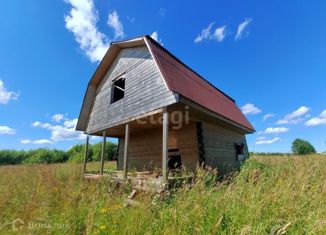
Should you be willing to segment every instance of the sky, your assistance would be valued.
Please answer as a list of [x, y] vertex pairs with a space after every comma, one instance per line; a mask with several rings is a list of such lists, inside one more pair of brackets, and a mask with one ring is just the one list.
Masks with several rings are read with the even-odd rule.
[[[0, 1], [0, 149], [29, 149], [42, 147], [66, 149], [77, 143], [83, 143], [85, 137], [82, 133], [74, 131], [88, 81], [94, 72], [111, 41], [122, 40], [148, 34], [213, 84], [236, 100], [238, 105], [256, 129], [256, 133], [247, 136], [249, 150], [259, 152], [290, 152], [293, 139], [300, 138], [310, 141], [319, 152], [326, 150], [326, 2], [321, 0], [311, 1], [232, 1], [177, 1], [131, 1], [105, 0], [21, 1]], [[93, 142], [100, 141], [94, 137]]]

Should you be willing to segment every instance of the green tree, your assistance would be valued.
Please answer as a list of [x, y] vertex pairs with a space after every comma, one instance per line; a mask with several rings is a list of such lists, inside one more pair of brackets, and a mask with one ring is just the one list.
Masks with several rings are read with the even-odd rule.
[[292, 144], [292, 152], [295, 154], [299, 155], [303, 155], [307, 154], [316, 153], [316, 151], [314, 147], [307, 141], [300, 139], [299, 140], [298, 138], [294, 140]]
[[37, 163], [59, 163], [67, 161], [68, 157], [67, 153], [64, 151], [54, 149], [52, 150], [45, 148], [40, 148], [42, 149], [38, 149], [29, 151], [28, 156], [22, 163], [28, 163], [26, 164]]
[[[67, 151], [67, 153], [69, 158], [69, 162], [83, 162], [85, 149], [85, 145], [81, 144], [77, 144], [73, 146]], [[88, 160], [86, 161], [90, 161], [93, 154], [93, 149], [91, 143], [88, 148]]]
[[[106, 142], [105, 149], [105, 160], [113, 160], [116, 154], [117, 150], [117, 144], [110, 142]], [[98, 143], [93, 145], [93, 152], [92, 159], [93, 161], [97, 161], [100, 160], [101, 156], [102, 148], [102, 143], [100, 142]]]

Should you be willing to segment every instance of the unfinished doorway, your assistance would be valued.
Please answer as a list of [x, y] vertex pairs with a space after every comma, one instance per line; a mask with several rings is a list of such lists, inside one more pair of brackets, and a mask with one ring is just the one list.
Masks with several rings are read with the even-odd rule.
[[180, 155], [179, 149], [169, 149], [168, 152], [169, 152], [168, 161], [168, 168], [174, 170], [172, 169], [177, 169], [181, 168], [182, 164], [181, 157], [181, 153]]

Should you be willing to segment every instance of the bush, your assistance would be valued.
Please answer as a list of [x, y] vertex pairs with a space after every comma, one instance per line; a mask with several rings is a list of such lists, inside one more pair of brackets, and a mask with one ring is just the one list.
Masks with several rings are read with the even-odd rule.
[[304, 155], [314, 153], [316, 153], [316, 151], [314, 147], [307, 141], [300, 139], [295, 139], [292, 144], [292, 152], [295, 154], [300, 155]]
[[[58, 150], [54, 149], [49, 149], [45, 148], [30, 150], [23, 150], [19, 151], [15, 150], [0, 150], [0, 165], [14, 165], [18, 164], [47, 163], [60, 163], [68, 161], [77, 163], [83, 161], [84, 157], [85, 145], [77, 144], [72, 147], [67, 151]], [[94, 145], [90, 144], [88, 150], [88, 161], [93, 161], [100, 160], [102, 148], [102, 143], [98, 143]], [[117, 145], [111, 142], [107, 142], [105, 150], [105, 160], [113, 160], [116, 155], [117, 151]]]
[[0, 150], [0, 165], [12, 165], [19, 164], [23, 161], [30, 156], [26, 151], [7, 150], [2, 150], [1, 152]]
[[[73, 163], [83, 162], [85, 149], [85, 145], [79, 144], [77, 144], [70, 148], [67, 152], [69, 158], [69, 162], [75, 162]], [[91, 145], [89, 145], [88, 152], [88, 157], [89, 157], [88, 161], [92, 160], [90, 158], [93, 154], [93, 150]]]
[[68, 160], [68, 156], [66, 152], [58, 150], [54, 150], [46, 149], [45, 148], [43, 149], [31, 150], [31, 156], [25, 159], [22, 163], [28, 163], [26, 164], [37, 163], [60, 163], [64, 162]]
[[[106, 142], [105, 149], [105, 160], [114, 160], [115, 154], [116, 156], [117, 149], [117, 145], [114, 143], [110, 142]], [[102, 144], [101, 142], [93, 145], [92, 144], [93, 156], [92, 154], [92, 159], [93, 161], [97, 161], [100, 160], [101, 156], [102, 148]]]

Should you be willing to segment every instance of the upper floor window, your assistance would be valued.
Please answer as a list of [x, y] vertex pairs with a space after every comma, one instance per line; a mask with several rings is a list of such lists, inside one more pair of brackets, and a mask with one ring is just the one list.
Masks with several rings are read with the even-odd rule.
[[125, 78], [123, 77], [114, 81], [112, 85], [111, 92], [111, 103], [113, 103], [124, 98], [125, 88]]

